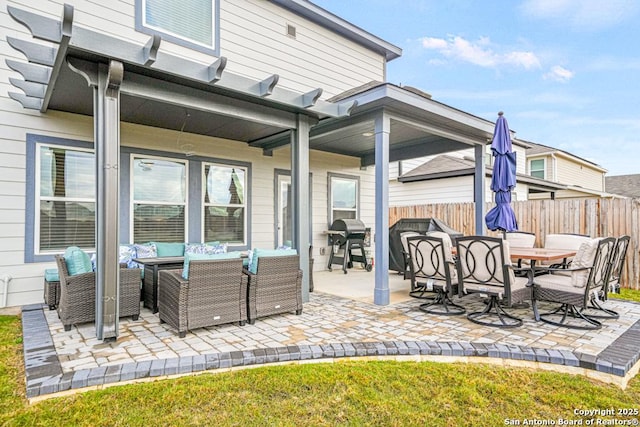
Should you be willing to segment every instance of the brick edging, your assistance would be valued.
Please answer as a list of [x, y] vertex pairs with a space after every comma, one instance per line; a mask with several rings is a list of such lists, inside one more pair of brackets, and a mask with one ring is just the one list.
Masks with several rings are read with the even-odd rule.
[[30, 334], [23, 336], [27, 399], [70, 390], [127, 381], [237, 367], [283, 362], [355, 357], [400, 356], [444, 356], [500, 358], [578, 367], [624, 377], [640, 358], [640, 348], [635, 343], [640, 342], [640, 319], [597, 356], [570, 351], [511, 345], [467, 342], [398, 341], [341, 343], [317, 345], [295, 345], [240, 351], [225, 352], [183, 357], [136, 362], [86, 369], [63, 373], [43, 311], [44, 305], [24, 306], [22, 312], [23, 331], [28, 330]]

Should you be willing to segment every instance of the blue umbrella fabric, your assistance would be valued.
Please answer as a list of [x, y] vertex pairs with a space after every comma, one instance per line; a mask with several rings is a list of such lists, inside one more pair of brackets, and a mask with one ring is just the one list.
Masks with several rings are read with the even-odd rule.
[[514, 231], [518, 229], [517, 221], [513, 210], [511, 206], [511, 191], [516, 187], [516, 154], [512, 150], [512, 145], [509, 128], [506, 120], [501, 111], [499, 115], [495, 128], [491, 148], [494, 159], [494, 163], [491, 184], [491, 190], [495, 192], [495, 196], [496, 206], [489, 211], [485, 217], [485, 221], [488, 228], [493, 231], [499, 230], [506, 231]]

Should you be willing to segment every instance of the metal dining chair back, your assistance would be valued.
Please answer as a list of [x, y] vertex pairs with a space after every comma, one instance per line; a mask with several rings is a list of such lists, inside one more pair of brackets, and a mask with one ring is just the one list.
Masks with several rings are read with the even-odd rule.
[[524, 277], [516, 277], [510, 260], [509, 243], [501, 238], [478, 236], [461, 237], [456, 240], [457, 250], [457, 264], [459, 291], [460, 296], [471, 294], [477, 294], [486, 295], [490, 300], [482, 311], [470, 313], [467, 316], [470, 321], [487, 326], [504, 327], [516, 327], [522, 325], [522, 320], [505, 311], [502, 305], [509, 307], [530, 298], [531, 292], [527, 285], [528, 279]]
[[630, 243], [630, 236], [625, 235], [617, 238], [613, 259], [611, 265], [611, 271], [609, 279], [609, 285], [605, 290], [603, 297], [606, 301], [608, 292], [620, 293], [620, 279], [623, 273], [625, 265], [627, 251]]
[[451, 239], [446, 233], [434, 232], [427, 235], [412, 236], [406, 240], [411, 261], [410, 268], [412, 288], [419, 288], [427, 292], [435, 292], [436, 296], [433, 300], [420, 305], [419, 309], [428, 313], [446, 315], [464, 314], [465, 308], [456, 304], [450, 299], [457, 294], [457, 274], [453, 257]]

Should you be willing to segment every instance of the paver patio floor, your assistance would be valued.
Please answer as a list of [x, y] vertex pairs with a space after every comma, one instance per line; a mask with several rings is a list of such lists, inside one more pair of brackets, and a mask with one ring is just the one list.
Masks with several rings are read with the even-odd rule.
[[[116, 342], [105, 342], [95, 339], [95, 326], [91, 323], [79, 325], [66, 333], [55, 312], [40, 304], [23, 307], [23, 321], [27, 393], [29, 399], [69, 390], [211, 370], [280, 362], [290, 363], [355, 356], [406, 358], [413, 360], [467, 360], [475, 358], [492, 362], [529, 363], [539, 367], [561, 367], [569, 372], [592, 373], [595, 377], [624, 385], [637, 371], [640, 352], [640, 304], [611, 299], [605, 305], [620, 313], [620, 319], [606, 322], [601, 330], [586, 331], [557, 327], [534, 321], [531, 308], [512, 311], [524, 320], [524, 326], [514, 329], [499, 329], [474, 324], [462, 316], [440, 316], [427, 314], [419, 310], [420, 300], [401, 297], [384, 307], [369, 302], [326, 293], [317, 285], [301, 315], [287, 314], [258, 319], [254, 325], [239, 326], [235, 324], [196, 329], [181, 339], [172, 328], [159, 322], [158, 316], [143, 308], [137, 322], [127, 318], [120, 319], [120, 336]], [[468, 295], [462, 301], [468, 312], [483, 309], [482, 299]]]

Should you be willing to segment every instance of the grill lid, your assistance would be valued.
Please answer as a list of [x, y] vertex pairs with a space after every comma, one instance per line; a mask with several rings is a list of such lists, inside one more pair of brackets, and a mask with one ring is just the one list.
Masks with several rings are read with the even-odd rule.
[[345, 234], [365, 233], [366, 230], [365, 225], [361, 220], [355, 219], [337, 219], [331, 224], [330, 230], [334, 231], [338, 231], [345, 232]]

